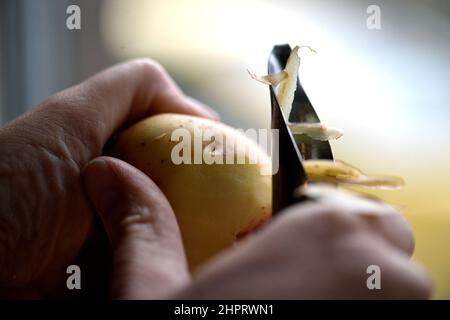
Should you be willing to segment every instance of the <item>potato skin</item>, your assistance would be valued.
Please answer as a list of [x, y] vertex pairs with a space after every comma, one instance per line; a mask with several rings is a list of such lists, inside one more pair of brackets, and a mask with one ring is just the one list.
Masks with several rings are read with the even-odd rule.
[[[176, 215], [180, 228], [190, 268], [194, 269], [203, 262], [222, 250], [234, 244], [239, 236], [271, 217], [271, 175], [261, 175], [261, 164], [225, 164], [174, 164], [171, 159], [172, 149], [179, 141], [171, 141], [172, 132], [178, 128], [185, 128], [192, 134], [191, 146], [194, 146], [193, 138], [194, 129], [208, 129], [223, 135], [226, 142], [224, 146], [219, 143], [213, 145], [212, 152], [229, 151], [229, 145], [237, 141], [267, 160], [267, 156], [254, 142], [232, 128], [216, 121], [180, 114], [160, 114], [143, 120], [122, 132], [118, 137], [112, 149], [111, 154], [133, 165], [148, 175], [160, 188], [168, 199]], [[244, 152], [235, 148], [232, 152]]]

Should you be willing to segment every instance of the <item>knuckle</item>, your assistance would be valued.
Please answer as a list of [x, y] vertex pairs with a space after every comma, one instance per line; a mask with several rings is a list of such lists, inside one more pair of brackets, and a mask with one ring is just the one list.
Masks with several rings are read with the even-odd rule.
[[317, 212], [315, 219], [319, 220], [323, 223], [325, 223], [331, 227], [343, 227], [348, 228], [354, 227], [357, 221], [353, 216], [349, 214], [349, 212], [344, 209], [339, 207], [330, 206], [326, 206]]
[[286, 216], [286, 225], [294, 230], [306, 230], [306, 232], [314, 233], [319, 236], [334, 237], [341, 235], [347, 235], [355, 233], [359, 230], [360, 223], [356, 217], [350, 214], [344, 209], [337, 206], [332, 206], [320, 204], [314, 204], [300, 207], [299, 206], [293, 207], [288, 210], [290, 211]]
[[120, 203], [112, 210], [110, 212], [110, 216], [105, 219], [105, 224], [110, 234], [111, 239], [113, 243], [119, 243], [120, 239], [131, 236], [133, 237], [137, 237], [148, 240], [154, 239], [159, 232], [158, 225], [155, 220], [155, 214], [149, 207], [142, 205], [134, 205]]
[[132, 60], [131, 63], [132, 67], [141, 72], [144, 77], [149, 78], [163, 78], [167, 77], [167, 73], [164, 67], [158, 62], [152, 59], [148, 58], [137, 58], [139, 59]]
[[365, 225], [372, 231], [380, 235], [394, 245], [410, 255], [414, 252], [415, 242], [413, 231], [406, 218], [399, 213], [398, 212], [386, 214], [369, 214], [362, 212], [359, 216]]
[[126, 209], [122, 208], [123, 210], [122, 216], [123, 216], [122, 222], [121, 222], [124, 227], [127, 227], [139, 225], [151, 225], [155, 223], [155, 219], [154, 214], [151, 209], [147, 206], [139, 205], [129, 205]]

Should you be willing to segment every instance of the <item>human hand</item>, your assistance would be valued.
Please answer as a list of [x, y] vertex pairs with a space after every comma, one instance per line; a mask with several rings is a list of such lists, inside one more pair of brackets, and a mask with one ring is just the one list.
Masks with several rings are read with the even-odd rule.
[[[235, 249], [219, 256], [199, 271], [191, 285], [177, 294], [175, 298], [186, 299], [317, 299], [428, 299], [431, 295], [431, 285], [428, 277], [422, 268], [410, 260], [414, 245], [413, 234], [407, 222], [400, 213], [388, 205], [334, 191], [328, 191], [323, 195], [318, 196], [315, 202], [292, 206], [284, 211], [262, 230], [246, 239]], [[367, 268], [372, 265], [379, 266], [381, 273], [381, 289], [369, 290], [367, 286], [368, 273]]]
[[[94, 211], [82, 188], [80, 172], [87, 163], [101, 154], [106, 142], [116, 130], [152, 114], [164, 112], [183, 113], [206, 117], [215, 118], [213, 113], [193, 100], [185, 96], [162, 68], [155, 62], [148, 60], [134, 60], [111, 68], [76, 86], [54, 95], [33, 110], [0, 129], [0, 201], [2, 208], [0, 215], [0, 295], [12, 297], [37, 297], [46, 296], [65, 286], [66, 268], [77, 256], [91, 229]], [[176, 259], [182, 265], [184, 257], [182, 251]], [[178, 233], [173, 241], [181, 248]], [[173, 224], [170, 228], [177, 229], [173, 218], [167, 217]]]
[[[182, 255], [182, 251], [177, 242], [178, 232], [165, 217], [173, 217], [170, 208], [149, 179], [142, 172], [133, 176], [130, 172], [135, 169], [117, 159], [102, 158], [103, 164], [96, 161], [86, 167], [84, 174], [87, 189], [95, 203], [97, 209], [103, 218], [115, 252], [111, 290], [112, 297], [124, 299], [170, 298], [183, 299], [255, 299], [280, 298], [321, 299], [372, 298], [395, 299], [425, 299], [431, 296], [431, 285], [423, 269], [410, 260], [414, 245], [413, 234], [405, 218], [396, 210], [388, 205], [336, 191], [312, 194], [315, 201], [288, 208], [259, 231], [244, 238], [236, 247], [222, 253], [208, 262], [190, 279], [185, 264], [166, 263], [176, 261], [176, 255]], [[379, 266], [381, 273], [381, 290], [370, 290], [367, 286], [367, 268], [372, 265]], [[110, 197], [101, 197], [101, 190], [110, 191]], [[132, 194], [121, 193], [125, 185], [127, 190], [135, 190]], [[166, 266], [156, 273], [159, 264]]]
[[[121, 161], [105, 157], [88, 162], [101, 154], [102, 148], [115, 129], [152, 113], [163, 112], [182, 112], [206, 116], [211, 115], [195, 103], [184, 97], [161, 69], [152, 63], [140, 61], [115, 67], [78, 86], [52, 97], [39, 108], [0, 130], [2, 168], [0, 196], [5, 209], [2, 214], [0, 275], [0, 285], [8, 294], [40, 296], [53, 291], [65, 276], [64, 268], [73, 261], [85, 239], [90, 228], [94, 210], [82, 191], [80, 173], [84, 165], [84, 185], [91, 201], [102, 218], [113, 248], [113, 272], [110, 295], [117, 298], [154, 298], [177, 297], [185, 298], [244, 297], [280, 298], [349, 297], [429, 297], [429, 285], [422, 271], [407, 260], [413, 246], [412, 235], [408, 225], [396, 211], [376, 204], [369, 212], [353, 201], [347, 206], [342, 205], [343, 197], [339, 196], [331, 204], [323, 199], [318, 203], [291, 208], [260, 232], [242, 241], [236, 249], [222, 254], [200, 271], [192, 283], [186, 264], [178, 227], [170, 205], [157, 187], [143, 173]], [[365, 286], [367, 264], [378, 264], [383, 272], [383, 290], [370, 292]]]

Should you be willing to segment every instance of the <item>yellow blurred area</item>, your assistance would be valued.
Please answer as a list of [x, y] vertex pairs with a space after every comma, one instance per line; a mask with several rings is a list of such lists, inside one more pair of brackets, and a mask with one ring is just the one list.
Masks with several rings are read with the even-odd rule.
[[323, 122], [343, 129], [345, 136], [332, 144], [336, 158], [344, 160], [368, 173], [397, 175], [404, 178], [407, 185], [403, 190], [370, 192], [402, 208], [414, 229], [416, 237], [416, 250], [414, 258], [425, 266], [432, 276], [435, 286], [435, 298], [450, 299], [450, 199], [449, 190], [450, 164], [449, 92], [450, 80], [448, 58], [450, 48], [447, 37], [450, 26], [450, 18], [428, 2], [415, 1], [379, 1], [383, 18], [381, 30], [371, 31], [366, 28], [367, 4], [363, 1], [284, 1], [192, 0], [188, 1], [162, 0], [109, 0], [103, 2], [100, 27], [105, 46], [117, 61], [138, 56], [148, 56], [160, 60], [186, 92], [218, 109], [223, 121], [240, 128], [266, 128], [270, 121], [268, 88], [250, 79], [245, 69], [261, 74], [265, 74], [268, 55], [274, 44], [309, 45], [318, 51], [316, 55], [303, 53], [300, 71], [302, 83]]

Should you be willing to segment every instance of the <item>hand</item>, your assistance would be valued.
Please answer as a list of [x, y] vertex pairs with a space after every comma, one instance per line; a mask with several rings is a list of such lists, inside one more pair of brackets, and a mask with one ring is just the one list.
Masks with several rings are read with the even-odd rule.
[[[158, 64], [148, 60], [137, 60], [113, 67], [74, 87], [53, 96], [36, 108], [0, 130], [0, 201], [2, 209], [0, 213], [0, 294], [12, 297], [33, 297], [46, 296], [65, 286], [66, 268], [76, 258], [92, 227], [94, 211], [82, 188], [81, 171], [89, 161], [101, 155], [105, 143], [118, 128], [128, 125], [148, 115], [163, 112], [184, 113], [213, 118], [214, 114], [200, 104], [185, 96]], [[161, 211], [172, 224], [167, 231], [173, 230], [173, 237], [174, 249], [179, 255], [174, 254], [174, 260], [183, 265], [184, 257], [175, 220], [165, 201], [161, 195], [166, 210]], [[160, 192], [153, 184], [150, 191], [156, 198]], [[130, 177], [141, 173], [128, 167]], [[124, 185], [124, 192], [131, 193]]]
[[[114, 259], [111, 291], [112, 297], [124, 299], [170, 298], [185, 299], [255, 299], [282, 298], [319, 299], [370, 298], [399, 299], [425, 299], [431, 296], [431, 285], [423, 269], [409, 260], [414, 247], [413, 234], [407, 222], [399, 212], [385, 204], [335, 191], [315, 195], [315, 202], [290, 207], [255, 234], [251, 234], [235, 247], [217, 256], [194, 275], [191, 281], [185, 266], [177, 256], [182, 255], [174, 222], [166, 217], [174, 217], [166, 201], [148, 177], [126, 164], [119, 160], [104, 157], [87, 166], [84, 173], [86, 187], [98, 211], [102, 216], [114, 248]], [[381, 271], [381, 290], [369, 290], [367, 286], [367, 268], [371, 265], [379, 266]]]
[[[261, 231], [247, 239], [234, 250], [219, 256], [200, 270], [192, 284], [175, 296], [181, 299], [293, 299], [371, 299], [375, 298], [392, 299], [428, 299], [431, 294], [430, 281], [422, 268], [409, 260], [414, 246], [413, 235], [405, 219], [390, 206], [336, 192], [328, 193], [313, 203], [293, 206], [283, 212]], [[381, 273], [381, 289], [369, 290], [366, 283], [369, 276], [366, 271], [369, 265], [379, 266]]]
[[[113, 270], [110, 295], [116, 298], [155, 298], [178, 297], [182, 298], [247, 297], [307, 297], [429, 297], [430, 286], [421, 269], [407, 260], [413, 247], [412, 233], [408, 225], [395, 210], [378, 204], [362, 205], [362, 200], [349, 200], [339, 194], [330, 204], [327, 196], [315, 204], [291, 208], [258, 233], [246, 239], [236, 248], [219, 256], [195, 276], [191, 282], [175, 217], [167, 201], [155, 184], [140, 171], [119, 160], [106, 157], [97, 158], [106, 142], [115, 130], [152, 113], [163, 112], [181, 112], [210, 117], [215, 117], [198, 104], [183, 96], [161, 68], [152, 62], [137, 61], [108, 70], [82, 84], [54, 96], [37, 109], [0, 130], [0, 198], [3, 208], [0, 217], [0, 291], [11, 296], [45, 296], [64, 285], [66, 266], [74, 261], [91, 228], [94, 210], [101, 216], [113, 248]], [[370, 291], [365, 287], [366, 269], [369, 264], [378, 264], [382, 271], [382, 291]], [[91, 201], [84, 195], [80, 174], [82, 170], [85, 190]]]

